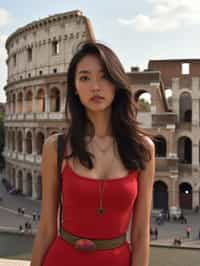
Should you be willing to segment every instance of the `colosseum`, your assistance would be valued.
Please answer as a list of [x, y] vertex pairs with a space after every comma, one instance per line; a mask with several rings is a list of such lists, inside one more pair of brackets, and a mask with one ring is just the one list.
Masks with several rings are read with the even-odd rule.
[[[4, 153], [6, 161], [6, 169], [5, 174], [11, 185], [21, 190], [23, 194], [35, 199], [41, 199], [41, 184], [40, 167], [42, 147], [45, 139], [50, 135], [64, 130], [66, 125], [64, 113], [66, 86], [66, 75], [68, 64], [75, 48], [81, 41], [95, 39], [89, 19], [78, 10], [48, 17], [31, 23], [13, 33], [7, 40], [6, 47], [8, 54], [7, 64], [8, 68], [8, 75], [7, 84], [4, 89], [7, 97], [5, 126], [6, 132], [6, 147]], [[127, 74], [130, 81], [133, 98], [139, 109], [137, 119], [146, 130], [155, 135], [156, 155], [156, 171], [153, 195], [153, 209], [167, 209], [174, 206], [184, 209], [192, 209], [200, 205], [200, 135], [198, 135], [200, 124], [200, 80], [199, 76], [200, 60], [150, 60], [147, 69], [140, 71], [138, 67], [133, 67]], [[167, 91], [171, 93], [172, 97], [167, 97]]]
[[66, 72], [71, 57], [74, 50], [79, 43], [85, 40], [89, 40], [94, 38], [89, 19], [82, 15], [81, 11], [78, 10], [48, 17], [31, 23], [13, 33], [6, 41], [8, 74], [7, 83], [5, 88], [7, 102], [6, 107], [5, 129], [6, 133], [6, 147], [4, 153], [6, 157], [6, 169], [5, 174], [11, 185], [22, 191], [22, 193], [35, 199], [41, 199], [41, 184], [40, 167], [42, 147], [45, 138], [64, 129], [65, 123], [64, 111], [66, 88]]

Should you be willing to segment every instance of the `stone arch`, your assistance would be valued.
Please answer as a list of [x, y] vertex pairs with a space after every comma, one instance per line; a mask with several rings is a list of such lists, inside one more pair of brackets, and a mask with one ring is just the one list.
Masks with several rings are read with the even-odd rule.
[[42, 179], [41, 175], [38, 175], [37, 178], [37, 187], [36, 191], [37, 195], [37, 197], [40, 201], [42, 198]]
[[139, 112], [149, 112], [151, 111], [152, 97], [151, 95], [148, 91], [144, 90], [140, 90], [142, 89], [138, 90], [133, 96], [133, 99], [137, 107]]
[[12, 131], [8, 130], [8, 149], [11, 150], [12, 150]]
[[45, 112], [45, 94], [44, 89], [40, 88], [37, 93], [37, 98], [36, 96], [37, 102], [37, 112]]
[[16, 97], [15, 93], [13, 93], [12, 98], [13, 109], [12, 112], [15, 113], [16, 113]]
[[8, 109], [8, 113], [11, 113], [11, 106], [12, 100], [11, 95], [9, 92], [7, 95], [7, 101]]
[[45, 138], [44, 133], [40, 132], [39, 131], [36, 135], [36, 150], [38, 155], [41, 155], [42, 153], [42, 149], [44, 142]]
[[182, 163], [187, 164], [191, 164], [192, 162], [192, 142], [190, 138], [186, 136], [183, 136], [178, 139], [178, 152], [179, 162]]
[[17, 95], [17, 111], [18, 113], [22, 113], [23, 111], [23, 93], [21, 92], [20, 91]]
[[31, 131], [28, 131], [26, 134], [26, 152], [29, 154], [33, 153], [32, 152], [32, 135]]
[[31, 90], [28, 90], [25, 96], [26, 108], [26, 112], [29, 113], [33, 111], [33, 94]]
[[13, 167], [11, 171], [12, 175], [11, 173], [11, 185], [12, 187], [16, 187], [16, 171], [14, 167]]
[[183, 92], [180, 94], [179, 101], [179, 110], [180, 122], [187, 122], [191, 123], [192, 119], [192, 98], [190, 93], [188, 92]]
[[165, 95], [166, 100], [167, 98], [168, 105], [171, 109], [172, 107], [172, 102], [173, 90], [171, 88], [167, 87], [167, 89], [166, 87], [164, 91]]
[[50, 92], [50, 112], [59, 112], [60, 110], [60, 92], [58, 88], [57, 87], [53, 87]]
[[192, 202], [193, 190], [191, 185], [187, 182], [184, 182], [179, 184], [179, 204], [181, 209], [192, 209]]
[[155, 181], [153, 189], [153, 208], [158, 209], [168, 209], [168, 187], [166, 183], [160, 180], [156, 181]]
[[15, 151], [16, 146], [15, 139], [15, 132], [13, 129], [11, 132], [12, 146], [12, 151]]
[[32, 175], [29, 171], [26, 176], [27, 186], [27, 195], [32, 197]]
[[166, 157], [167, 147], [167, 143], [165, 137], [161, 135], [156, 135], [158, 136], [155, 136], [154, 140], [156, 151], [156, 157]]
[[23, 152], [23, 135], [21, 131], [18, 131], [17, 134], [17, 151], [19, 152]]
[[17, 184], [16, 188], [20, 190], [21, 193], [23, 190], [23, 174], [21, 170], [18, 170], [17, 177]]

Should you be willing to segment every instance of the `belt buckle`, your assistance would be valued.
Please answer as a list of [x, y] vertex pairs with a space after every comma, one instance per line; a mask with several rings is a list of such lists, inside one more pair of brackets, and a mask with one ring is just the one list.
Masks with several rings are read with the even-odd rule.
[[89, 252], [97, 250], [96, 249], [96, 245], [92, 240], [86, 239], [78, 239], [75, 243], [75, 248], [81, 251], [89, 251]]

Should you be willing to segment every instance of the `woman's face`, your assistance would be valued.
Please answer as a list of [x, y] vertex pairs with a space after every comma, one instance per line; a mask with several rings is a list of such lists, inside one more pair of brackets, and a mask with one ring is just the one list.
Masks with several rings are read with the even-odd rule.
[[81, 102], [88, 112], [101, 112], [111, 108], [112, 102], [114, 98], [115, 92], [115, 87], [113, 83], [109, 80], [103, 68], [102, 64], [100, 60], [97, 56], [93, 55], [87, 55], [81, 59], [81, 60], [77, 65], [75, 75], [75, 86], [78, 94], [77, 97], [79, 97]]

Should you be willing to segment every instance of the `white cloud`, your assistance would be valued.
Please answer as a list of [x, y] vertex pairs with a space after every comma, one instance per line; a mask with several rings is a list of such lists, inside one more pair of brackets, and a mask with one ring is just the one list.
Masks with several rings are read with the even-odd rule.
[[12, 19], [11, 15], [9, 13], [6, 9], [0, 8], [0, 27], [6, 26]]
[[0, 78], [1, 76], [0, 83], [0, 102], [5, 102], [6, 100], [5, 94], [3, 88], [5, 86], [6, 82], [6, 61], [7, 55], [5, 47], [5, 43], [7, 36], [3, 35], [0, 35], [0, 59], [1, 57], [0, 64]]
[[5, 48], [5, 44], [7, 37], [6, 35], [2, 33], [4, 28], [5, 27], [12, 22], [12, 17], [10, 13], [5, 9], [4, 8], [0, 8], [0, 78], [0, 102], [5, 102], [6, 100], [5, 94], [3, 88], [5, 86], [6, 82], [6, 65], [7, 53]]
[[163, 32], [167, 31], [176, 30], [181, 27], [182, 24], [187, 25], [195, 24], [198, 25], [200, 24], [200, 0], [181, 0], [177, 1], [173, 0], [147, 0], [152, 6], [152, 14], [149, 15], [141, 14], [136, 15], [133, 19], [125, 19], [119, 18], [118, 21], [120, 24], [127, 25], [133, 25], [136, 30], [140, 32]]

